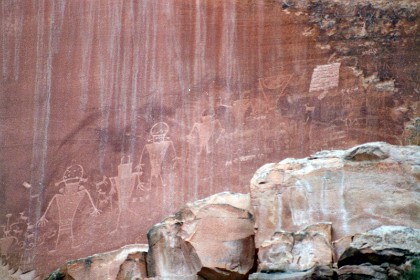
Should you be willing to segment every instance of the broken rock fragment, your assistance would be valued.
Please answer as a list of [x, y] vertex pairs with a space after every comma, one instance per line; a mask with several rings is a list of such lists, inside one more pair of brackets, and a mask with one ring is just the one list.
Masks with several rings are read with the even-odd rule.
[[343, 252], [338, 261], [338, 265], [339, 267], [347, 265], [357, 265], [365, 263], [369, 263], [377, 265], [384, 263], [388, 263], [397, 265], [401, 265], [411, 258], [420, 258], [420, 230], [406, 227], [396, 226], [383, 226], [361, 234], [355, 235], [349, 247]]
[[254, 231], [254, 219], [250, 210], [249, 195], [229, 193], [224, 192], [190, 204], [151, 229], [148, 234], [150, 250], [148, 256], [148, 269], [150, 276], [165, 279], [200, 279], [199, 277], [206, 279], [246, 279], [248, 273], [254, 265], [254, 256], [255, 248], [253, 239]]
[[306, 271], [319, 266], [332, 266], [331, 235], [331, 224], [324, 223], [311, 226], [299, 232], [286, 232], [284, 231], [276, 232], [270, 240], [266, 241], [260, 246], [258, 254], [259, 264], [258, 270], [262, 272], [293, 272]]
[[98, 254], [88, 257], [70, 261], [54, 272], [47, 278], [52, 280], [57, 279], [86, 280], [84, 279], [95, 280], [106, 280], [104, 279], [115, 280], [136, 279], [141, 280], [147, 278], [146, 265], [146, 255], [148, 250], [148, 246], [144, 244], [132, 244], [113, 251]]

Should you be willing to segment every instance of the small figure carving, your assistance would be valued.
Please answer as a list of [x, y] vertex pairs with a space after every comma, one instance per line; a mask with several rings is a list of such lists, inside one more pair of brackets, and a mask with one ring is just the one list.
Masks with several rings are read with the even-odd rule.
[[95, 184], [97, 195], [96, 204], [97, 208], [101, 210], [102, 211], [105, 209], [109, 208], [112, 213], [113, 209], [113, 196], [117, 193], [109, 177], [103, 176], [101, 180]]
[[311, 120], [312, 118], [312, 116], [315, 110], [315, 106], [309, 106], [308, 104], [304, 104], [305, 108], [305, 122], [307, 122]]
[[74, 240], [73, 227], [74, 217], [81, 201], [87, 196], [93, 209], [90, 215], [97, 216], [100, 212], [96, 207], [89, 192], [80, 184], [87, 181], [87, 179], [83, 178], [84, 172], [82, 165], [72, 165], [65, 170], [62, 180], [56, 183], [55, 186], [64, 185], [59, 194], [55, 194], [49, 203], [44, 213], [38, 222], [38, 225], [43, 226], [48, 223], [46, 216], [54, 202], [58, 209], [58, 232], [55, 247], [56, 249], [62, 235], [66, 234], [70, 236], [72, 246], [74, 246]]
[[130, 209], [129, 205], [131, 200], [132, 195], [135, 185], [138, 188], [143, 189], [143, 185], [140, 179], [141, 174], [142, 174], [140, 169], [138, 172], [133, 172], [131, 159], [128, 155], [128, 157], [122, 157], [121, 162], [118, 167], [118, 177], [111, 177], [110, 180], [112, 187], [110, 194], [111, 195], [110, 199], [112, 200], [112, 196], [113, 192], [112, 190], [116, 190], [118, 197], [118, 213], [117, 228], [119, 227], [121, 219], [121, 215]]
[[6, 260], [8, 256], [8, 252], [10, 248], [14, 243], [18, 243], [18, 239], [10, 233], [12, 233], [12, 226], [16, 223], [10, 224], [10, 219], [13, 215], [10, 213], [7, 214], [6, 215], [7, 221], [5, 226], [1, 226], [3, 227], [3, 232], [4, 234], [2, 238], [0, 238], [0, 256], [6, 258]]
[[251, 109], [252, 105], [250, 99], [246, 98], [242, 99], [240, 99], [233, 101], [232, 107], [232, 111], [235, 119], [235, 129], [236, 129], [244, 124], [245, 118], [247, 111]]
[[195, 131], [198, 136], [200, 149], [196, 154], [201, 155], [205, 150], [207, 155], [211, 153], [210, 146], [210, 142], [211, 138], [215, 135], [217, 129], [220, 130], [220, 136], [216, 139], [216, 143], [219, 141], [220, 137], [225, 131], [222, 127], [218, 119], [215, 118], [214, 114], [207, 114], [204, 112], [200, 123], [194, 123], [194, 124], [187, 138], [187, 139], [191, 140], [194, 136]]

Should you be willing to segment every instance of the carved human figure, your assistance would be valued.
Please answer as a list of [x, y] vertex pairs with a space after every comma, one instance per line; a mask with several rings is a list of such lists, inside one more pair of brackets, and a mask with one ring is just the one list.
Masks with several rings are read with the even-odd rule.
[[194, 123], [194, 124], [187, 138], [188, 139], [193, 139], [195, 132], [198, 137], [199, 143], [199, 150], [197, 154], [201, 155], [205, 150], [207, 154], [211, 153], [210, 146], [210, 140], [216, 133], [218, 129], [221, 134], [225, 131], [222, 127], [218, 119], [215, 118], [213, 114], [205, 115], [204, 113], [201, 119], [201, 123]]
[[54, 203], [56, 204], [58, 211], [58, 232], [55, 247], [56, 248], [62, 236], [66, 234], [70, 236], [72, 246], [74, 246], [74, 238], [73, 227], [74, 217], [79, 207], [79, 205], [83, 198], [87, 197], [93, 209], [90, 215], [96, 215], [101, 212], [96, 207], [89, 192], [80, 183], [85, 182], [88, 180], [83, 178], [84, 172], [82, 165], [72, 165], [65, 170], [62, 180], [56, 183], [55, 186], [64, 185], [59, 194], [55, 194], [49, 203], [44, 213], [38, 222], [38, 225], [44, 226], [48, 221], [46, 216]]
[[140, 178], [141, 172], [133, 172], [132, 163], [130, 157], [123, 157], [118, 167], [118, 176], [110, 178], [112, 189], [115, 189], [118, 195], [118, 214], [117, 227], [119, 226], [121, 219], [121, 215], [130, 209], [129, 205], [131, 200], [133, 191], [135, 186], [142, 188], [142, 184]]
[[169, 163], [172, 169], [174, 168], [177, 161], [176, 153], [173, 142], [166, 136], [169, 131], [169, 126], [164, 122], [159, 122], [152, 126], [150, 132], [151, 138], [148, 144], [145, 145], [141, 153], [139, 165], [135, 168], [143, 173], [143, 168], [145, 159], [144, 159], [147, 155], [149, 158], [148, 163], [150, 167], [150, 178], [148, 186], [149, 190], [152, 184], [156, 183], [162, 185], [160, 186], [165, 186], [165, 181], [162, 176], [162, 171], [163, 165]]
[[14, 243], [17, 244], [18, 240], [15, 236], [11, 234], [12, 232], [12, 225], [15, 223], [11, 224], [10, 223], [10, 218], [12, 217], [12, 213], [7, 213], [9, 214], [6, 214], [7, 221], [6, 225], [0, 226], [3, 227], [3, 234], [4, 234], [2, 238], [0, 238], [0, 257], [3, 257], [7, 259], [9, 250]]
[[234, 101], [231, 107], [235, 120], [235, 129], [243, 125], [245, 119], [246, 113], [251, 107], [252, 104], [250, 99], [246, 98], [242, 99], [239, 99]]
[[100, 181], [96, 182], [95, 185], [96, 190], [97, 194], [96, 203], [97, 208], [101, 210], [102, 211], [109, 208], [112, 212], [114, 208], [114, 196], [117, 192], [112, 183], [110, 178], [103, 176]]

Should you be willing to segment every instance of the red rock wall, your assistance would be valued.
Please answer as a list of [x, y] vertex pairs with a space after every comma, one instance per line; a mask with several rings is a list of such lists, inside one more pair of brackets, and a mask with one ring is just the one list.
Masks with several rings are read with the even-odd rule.
[[301, 157], [320, 149], [349, 147], [359, 143], [377, 140], [406, 144], [418, 144], [419, 88], [417, 6], [400, 7], [373, 5], [331, 5], [331, 1], [307, 2], [302, 6], [290, 6], [274, 1], [209, 1], [176, 0], [106, 1], [92, 0], [22, 1], [5, 0], [0, 3], [1, 40], [0, 57], [0, 224], [4, 230], [0, 234], [1, 255], [9, 262], [24, 269], [36, 269], [42, 273], [49, 271], [66, 260], [114, 249], [128, 243], [146, 241], [145, 234], [150, 227], [183, 204], [225, 190], [247, 193], [250, 177], [261, 164], [288, 157]]

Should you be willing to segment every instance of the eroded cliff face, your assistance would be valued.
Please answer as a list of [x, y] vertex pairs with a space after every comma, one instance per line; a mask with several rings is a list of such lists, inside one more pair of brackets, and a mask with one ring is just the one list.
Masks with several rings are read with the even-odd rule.
[[284, 280], [327, 279], [334, 280], [357, 279], [417, 279], [420, 271], [420, 146], [395, 146], [384, 143], [376, 142], [364, 144], [347, 150], [323, 151], [302, 159], [287, 159], [275, 164], [264, 165], [255, 173], [250, 186], [250, 194], [223, 192], [188, 204], [150, 229], [148, 233], [149, 250], [146, 258], [138, 256], [136, 262], [131, 256], [122, 264], [125, 257], [116, 258], [113, 252], [70, 262], [52, 274], [49, 279], [56, 280], [58, 275], [76, 280], [119, 279], [116, 275], [137, 275], [126, 279], [185, 280], [219, 280], [223, 279]]
[[0, 66], [0, 223], [4, 231], [0, 234], [1, 255], [8, 263], [25, 271], [36, 268], [41, 274], [52, 270], [66, 260], [120, 247], [128, 243], [145, 242], [147, 229], [185, 203], [222, 191], [247, 192], [249, 181], [257, 166], [286, 157], [301, 157], [323, 148], [346, 148], [358, 143], [381, 140], [392, 143], [419, 144], [419, 82], [418, 4], [414, 1], [337, 2], [333, 1], [98, 1], [21, 1], [3, 0], [0, 5], [1, 33]]

